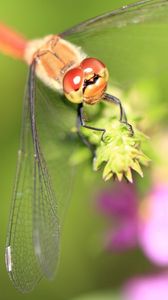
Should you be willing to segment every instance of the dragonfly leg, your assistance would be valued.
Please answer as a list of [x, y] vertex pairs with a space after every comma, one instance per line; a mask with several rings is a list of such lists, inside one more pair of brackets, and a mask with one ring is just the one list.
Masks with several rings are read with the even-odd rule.
[[85, 122], [83, 114], [83, 103], [80, 103], [77, 108], [77, 128], [78, 134], [82, 141], [91, 151], [93, 155], [93, 157], [97, 156], [95, 154], [95, 150], [93, 145], [85, 138], [83, 134], [81, 134], [80, 129], [81, 126], [91, 130], [94, 130], [103, 132], [102, 137], [102, 139], [105, 132], [105, 129], [99, 128], [94, 127], [86, 125]]
[[120, 122], [125, 124], [127, 125], [132, 136], [134, 135], [134, 133], [132, 125], [128, 123], [126, 113], [119, 98], [116, 97], [107, 93], [105, 93], [103, 97], [103, 101], [104, 100], [108, 102], [113, 103], [119, 106], [120, 110]]
[[80, 127], [82, 126], [81, 123], [80, 118], [78, 114], [78, 111], [77, 114], [77, 131], [78, 135], [83, 143], [88, 147], [91, 152], [91, 153], [93, 156], [93, 157], [97, 156], [95, 154], [95, 150], [93, 145], [88, 141], [80, 131]]

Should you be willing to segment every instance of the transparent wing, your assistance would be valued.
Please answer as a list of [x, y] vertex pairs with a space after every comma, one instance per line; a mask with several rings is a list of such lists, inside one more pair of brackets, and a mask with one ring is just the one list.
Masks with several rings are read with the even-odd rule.
[[143, 78], [147, 78], [157, 77], [161, 74], [166, 74], [166, 70], [168, 65], [167, 55], [168, 47], [168, 37], [167, 33], [168, 27], [168, 0], [148, 0], [135, 3], [136, 4], [129, 5], [82, 23], [62, 33], [61, 36], [82, 47], [83, 50], [90, 56], [96, 57], [105, 62], [110, 72], [110, 77], [114, 84], [118, 84], [124, 88], [128, 88], [139, 79]]
[[78, 33], [85, 32], [87, 35], [87, 32], [91, 31], [95, 33], [96, 30], [100, 31], [107, 26], [120, 28], [132, 23], [140, 23], [148, 21], [153, 20], [153, 18], [157, 19], [166, 18], [167, 14], [165, 10], [168, 4], [166, 0], [146, 0], [142, 1], [139, 1], [130, 5], [126, 5], [120, 8], [88, 20], [76, 25], [69, 29], [61, 33], [61, 36], [67, 36]]
[[[58, 260], [60, 228], [65, 208], [71, 193], [74, 171], [69, 162], [70, 155], [77, 146], [77, 141], [71, 130], [75, 123], [75, 112], [73, 108], [64, 103], [64, 98], [46, 88], [38, 81], [36, 85], [36, 94], [35, 101], [30, 102], [30, 93], [25, 96], [23, 127], [16, 179], [7, 242], [6, 257], [8, 270], [15, 285], [18, 289], [25, 292], [31, 290], [43, 276], [49, 278], [53, 276]], [[111, 80], [124, 88], [128, 88], [139, 80], [147, 78], [154, 79], [159, 77], [164, 92], [167, 90], [167, 76], [168, 62], [167, 58], [168, 48], [168, 1], [164, 0], [159, 1], [150, 0], [137, 3], [106, 14], [78, 25], [63, 33], [62, 36], [81, 46], [87, 54], [103, 60], [108, 66]]]
[[[53, 277], [58, 262], [59, 250], [60, 228], [64, 208], [69, 198], [72, 186], [73, 170], [68, 163], [70, 154], [73, 150], [75, 140], [70, 136], [69, 132], [75, 119], [75, 111], [67, 107], [57, 94], [45, 89], [38, 80], [35, 85], [34, 70], [31, 66], [28, 83], [28, 90], [26, 94], [24, 102], [23, 125], [21, 139], [21, 147], [18, 154], [18, 160], [17, 171], [12, 203], [11, 213], [7, 238], [6, 259], [7, 269], [16, 288], [23, 292], [27, 292], [33, 289], [39, 280], [44, 276], [49, 279]], [[64, 117], [66, 125], [63, 123]]]

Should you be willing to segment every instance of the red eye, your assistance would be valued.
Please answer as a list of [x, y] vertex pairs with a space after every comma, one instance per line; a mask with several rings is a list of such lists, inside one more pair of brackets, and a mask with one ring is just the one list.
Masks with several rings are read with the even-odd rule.
[[101, 61], [95, 58], [87, 58], [85, 59], [84, 59], [80, 65], [86, 75], [93, 74], [93, 73], [95, 74], [99, 74], [103, 69], [104, 71], [105, 66]]
[[80, 68], [72, 68], [74, 69], [70, 69], [65, 75], [63, 81], [63, 85], [64, 93], [68, 94], [74, 91], [78, 91], [80, 89], [83, 82], [84, 75], [82, 69]]

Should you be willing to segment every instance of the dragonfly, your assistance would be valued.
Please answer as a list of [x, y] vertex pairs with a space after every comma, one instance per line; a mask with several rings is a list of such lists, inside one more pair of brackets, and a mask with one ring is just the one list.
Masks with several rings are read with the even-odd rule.
[[[69, 130], [76, 124], [80, 136], [88, 147], [93, 147], [80, 133], [81, 126], [104, 133], [104, 129], [91, 127], [86, 124], [83, 115], [83, 107], [85, 103], [92, 105], [97, 103], [101, 100], [106, 100], [118, 105], [120, 109], [120, 121], [129, 125], [124, 108], [120, 99], [108, 92], [108, 81], [117, 82], [125, 88], [144, 75], [144, 66], [142, 61], [142, 68], [136, 68], [136, 61], [140, 60], [142, 51], [148, 51], [148, 43], [153, 42], [155, 46], [150, 54], [153, 59], [157, 56], [157, 52], [164, 45], [158, 45], [157, 40], [151, 38], [150, 29], [151, 23], [160, 26], [168, 23], [168, 0], [144, 0], [109, 12], [81, 23], [59, 34], [53, 34], [41, 39], [29, 41], [17, 34], [11, 32], [7, 27], [0, 25], [0, 50], [24, 61], [28, 64], [29, 70], [24, 99], [21, 136], [16, 175], [13, 193], [11, 210], [10, 214], [5, 253], [6, 267], [14, 286], [21, 292], [30, 292], [42, 278], [53, 279], [58, 266], [60, 249], [60, 238], [64, 207], [69, 201], [71, 194], [74, 175], [74, 167], [68, 164], [71, 153], [79, 146], [76, 138]], [[139, 42], [140, 47], [127, 61], [127, 55], [135, 41]], [[153, 69], [147, 68], [146, 72], [150, 77]], [[123, 68], [123, 78], [116, 70]], [[127, 74], [130, 70], [131, 83], [127, 78]], [[77, 108], [77, 123], [76, 120], [76, 106]], [[4, 38], [7, 32], [8, 38]]]

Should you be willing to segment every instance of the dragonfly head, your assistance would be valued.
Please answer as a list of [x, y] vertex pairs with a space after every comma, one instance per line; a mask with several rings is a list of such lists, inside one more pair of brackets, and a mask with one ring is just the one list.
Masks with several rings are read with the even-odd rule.
[[108, 79], [109, 78], [108, 71], [105, 65], [99, 60], [95, 58], [85, 58], [78, 67], [73, 68], [68, 71], [65, 75], [63, 81], [63, 87], [64, 93], [68, 100], [74, 103], [79, 103], [84, 102], [91, 105], [96, 103], [100, 101], [107, 87]]

